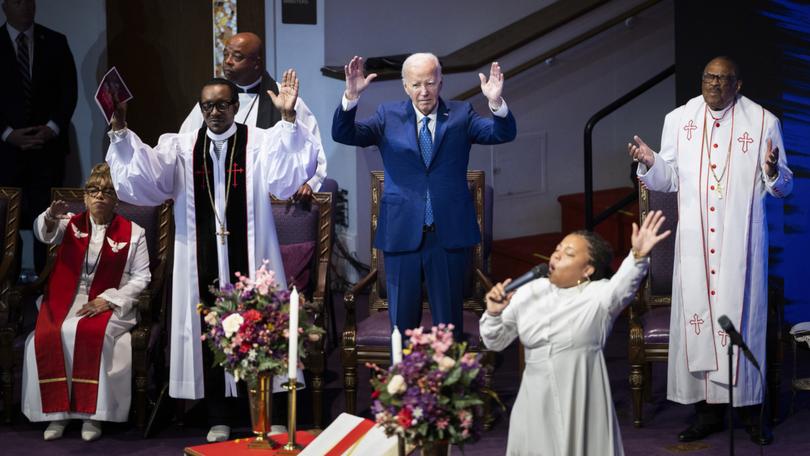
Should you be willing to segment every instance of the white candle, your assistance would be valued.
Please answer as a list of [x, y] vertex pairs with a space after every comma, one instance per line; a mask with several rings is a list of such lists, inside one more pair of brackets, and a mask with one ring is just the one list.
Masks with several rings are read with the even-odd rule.
[[299, 311], [299, 295], [295, 286], [290, 296], [290, 311], [289, 342], [288, 365], [288, 373], [289, 379], [297, 379], [298, 349], [298, 333]]
[[391, 338], [392, 361], [394, 365], [399, 364], [402, 360], [402, 338], [397, 326], [394, 326]]

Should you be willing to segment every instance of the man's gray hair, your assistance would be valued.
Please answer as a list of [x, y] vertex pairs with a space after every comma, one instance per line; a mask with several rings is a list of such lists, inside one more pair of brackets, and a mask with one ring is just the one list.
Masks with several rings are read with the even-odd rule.
[[431, 53], [424, 52], [426, 53], [414, 53], [406, 58], [402, 65], [401, 77], [404, 84], [405, 78], [405, 72], [408, 67], [416, 63], [416, 62], [428, 60], [435, 62], [439, 75], [443, 74], [440, 62], [437, 56]]

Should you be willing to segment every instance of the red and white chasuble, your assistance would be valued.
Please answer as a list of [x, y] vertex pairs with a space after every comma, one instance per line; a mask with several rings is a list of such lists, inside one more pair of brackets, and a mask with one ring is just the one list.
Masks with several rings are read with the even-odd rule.
[[[787, 166], [778, 118], [743, 95], [722, 111], [712, 111], [700, 95], [666, 115], [660, 150], [652, 167], [639, 166], [638, 177], [651, 191], [678, 192], [679, 220], [676, 236], [668, 374], [668, 398], [676, 402], [691, 403], [706, 400], [711, 403], [728, 402], [728, 378], [727, 347], [729, 339], [716, 322], [719, 317], [725, 314], [732, 321], [764, 368], [767, 313], [767, 274], [768, 246], [765, 198], [767, 194], [781, 198], [792, 191], [792, 174]], [[735, 349], [733, 362], [734, 406], [752, 405], [761, 402], [762, 387], [757, 371]], [[768, 138], [779, 151], [778, 174], [772, 181], [764, 173]]]

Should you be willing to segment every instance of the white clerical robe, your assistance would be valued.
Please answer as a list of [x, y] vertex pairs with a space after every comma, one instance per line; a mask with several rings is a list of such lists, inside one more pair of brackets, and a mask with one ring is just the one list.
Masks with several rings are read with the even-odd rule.
[[[145, 145], [134, 132], [124, 129], [118, 132], [110, 132], [111, 143], [106, 158], [110, 168], [114, 185], [120, 199], [135, 205], [157, 205], [168, 199], [174, 199], [175, 235], [172, 298], [169, 393], [172, 398], [199, 399], [204, 396], [204, 384], [200, 319], [195, 306], [200, 302], [197, 271], [196, 232], [193, 165], [193, 151], [197, 133], [163, 134], [155, 148]], [[310, 132], [296, 120], [295, 124], [280, 120], [271, 130], [248, 127], [245, 166], [247, 217], [248, 273], [252, 276], [265, 259], [269, 262], [268, 268], [276, 272], [276, 279], [283, 288], [286, 284], [269, 194], [287, 199], [314, 174], [317, 154], [316, 143]], [[202, 201], [207, 200], [208, 195], [202, 195]]]
[[542, 455], [623, 455], [620, 430], [612, 399], [607, 369], [602, 350], [616, 318], [633, 298], [647, 270], [648, 259], [637, 261], [629, 254], [613, 278], [564, 289], [552, 285], [547, 278], [537, 279], [519, 288], [500, 316], [494, 317], [485, 312], [480, 321], [480, 334], [488, 349], [502, 351], [517, 337], [524, 346], [525, 366], [518, 394], [510, 416], [508, 443], [506, 454], [513, 456]]
[[[701, 95], [668, 114], [665, 119], [660, 152], [649, 170], [641, 163], [638, 172], [641, 181], [652, 191], [678, 192], [679, 221], [676, 236], [668, 367], [668, 399], [686, 404], [705, 400], [710, 403], [728, 403], [728, 337], [716, 321], [722, 315], [728, 316], [764, 369], [767, 320], [767, 274], [768, 246], [765, 198], [767, 193], [780, 198], [789, 194], [793, 185], [792, 173], [788, 168], [778, 119], [764, 108], [741, 95], [723, 111], [711, 111]], [[761, 403], [762, 387], [759, 374], [749, 361], [741, 358], [734, 347], [734, 407]], [[768, 138], [779, 151], [778, 175], [772, 180], [764, 172]]]
[[[128, 420], [131, 398], [132, 372], [131, 365], [132, 353], [130, 331], [136, 324], [137, 312], [135, 306], [139, 293], [149, 284], [150, 278], [148, 249], [143, 228], [132, 223], [131, 245], [119, 288], [106, 290], [98, 296], [113, 304], [114, 309], [105, 331], [100, 362], [97, 408], [95, 414], [62, 412], [58, 413], [43, 413], [41, 401], [34, 339], [35, 331], [26, 338], [22, 388], [22, 411], [29, 420], [37, 422], [70, 419], [90, 419], [102, 421], [123, 422]], [[61, 327], [62, 341], [68, 385], [71, 381], [76, 328], [80, 319], [76, 314], [88, 300], [89, 287], [95, 275], [96, 261], [105, 240], [106, 225], [96, 225], [91, 218], [93, 230], [86, 259], [86, 264], [72, 305]], [[69, 220], [61, 219], [54, 231], [48, 232], [44, 222], [44, 212], [34, 222], [34, 234], [42, 243], [60, 244]]]
[[[314, 175], [306, 182], [314, 192], [319, 190], [327, 174], [327, 163], [321, 140], [320, 132], [316, 119], [303, 100], [298, 97], [295, 107], [297, 123], [302, 127], [308, 130], [313, 140], [313, 145], [317, 150], [317, 165]], [[239, 92], [239, 109], [235, 117], [235, 121], [249, 126], [256, 127], [259, 99], [257, 94]], [[203, 125], [204, 119], [198, 102], [191, 110], [182, 124], [178, 133], [196, 132]], [[261, 78], [252, 84], [243, 88], [248, 90], [261, 83]]]

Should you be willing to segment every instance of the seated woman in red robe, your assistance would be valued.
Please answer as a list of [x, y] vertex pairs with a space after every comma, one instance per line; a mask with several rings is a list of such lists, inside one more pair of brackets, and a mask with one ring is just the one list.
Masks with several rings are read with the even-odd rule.
[[34, 221], [34, 235], [46, 244], [60, 244], [55, 264], [49, 278], [47, 289], [41, 300], [35, 331], [26, 339], [23, 375], [22, 411], [32, 421], [50, 421], [43, 438], [52, 441], [61, 437], [70, 419], [83, 419], [81, 436], [87, 442], [101, 437], [101, 421], [123, 422], [127, 420], [131, 401], [131, 345], [129, 332], [136, 324], [136, 299], [150, 281], [149, 261], [144, 229], [114, 213], [118, 200], [113, 187], [108, 166], [104, 163], [94, 166], [86, 183], [84, 200], [86, 211], [76, 215], [67, 212], [67, 204], [63, 201], [56, 201]]

